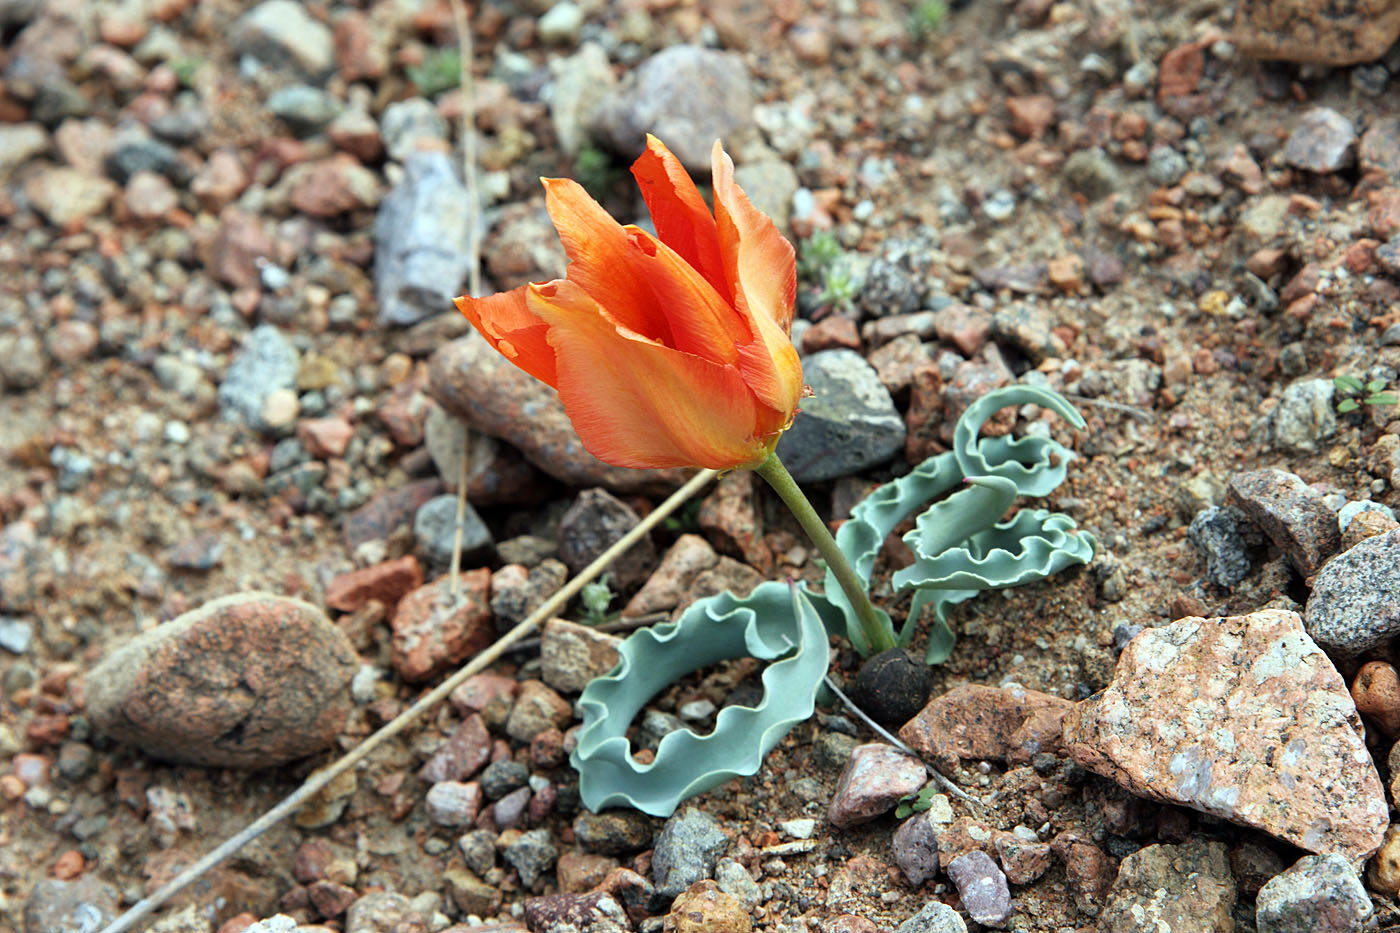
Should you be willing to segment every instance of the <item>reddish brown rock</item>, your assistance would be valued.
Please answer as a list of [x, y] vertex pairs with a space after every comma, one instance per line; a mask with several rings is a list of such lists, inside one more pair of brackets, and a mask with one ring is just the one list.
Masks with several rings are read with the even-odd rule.
[[918, 753], [930, 759], [941, 769], [954, 770], [962, 759], [1005, 761], [1010, 764], [1025, 764], [1038, 752], [1058, 753], [1061, 721], [1075, 704], [1061, 698], [1019, 687], [993, 687], [969, 684], [958, 687], [931, 700], [920, 713], [900, 730], [899, 737]]
[[403, 598], [391, 622], [394, 665], [406, 681], [415, 682], [427, 679], [441, 673], [489, 646], [497, 638], [489, 607], [490, 569], [480, 568], [460, 574], [459, 595], [454, 601], [450, 590], [451, 580], [446, 576], [414, 591]]
[[342, 456], [354, 434], [354, 427], [346, 418], [336, 417], [301, 419], [297, 424], [296, 435], [312, 457], [319, 459]]
[[703, 500], [698, 519], [701, 528], [710, 534], [721, 552], [743, 560], [764, 573], [772, 568], [773, 554], [763, 539], [764, 525], [756, 497], [756, 485], [758, 481], [751, 470], [735, 470], [722, 477], [711, 494]]
[[88, 712], [96, 728], [153, 756], [177, 762], [219, 767], [257, 768], [272, 766], [319, 751], [335, 741], [351, 708], [347, 685], [359, 664], [347, 637], [309, 603], [265, 593], [243, 593], [219, 598], [137, 637], [102, 661], [85, 678]]
[[202, 169], [196, 174], [190, 184], [190, 190], [206, 210], [217, 213], [239, 196], [249, 183], [249, 177], [241, 159], [235, 151], [228, 149], [219, 149], [211, 153]]
[[831, 314], [807, 329], [801, 339], [801, 349], [804, 354], [811, 354], [830, 349], [843, 348], [857, 351], [861, 349], [860, 337], [855, 324], [851, 319], [840, 314]]
[[400, 525], [411, 521], [418, 508], [442, 492], [442, 483], [436, 479], [425, 479], [396, 488], [379, 490], [370, 501], [346, 517], [343, 532], [346, 548], [352, 552], [362, 544], [371, 541], [385, 539]]
[[549, 728], [563, 729], [572, 719], [572, 706], [547, 685], [539, 680], [527, 680], [522, 682], [520, 691], [505, 726], [506, 733], [518, 741], [528, 743], [539, 733]]
[[703, 537], [693, 534], [686, 534], [679, 537], [664, 556], [660, 564], [637, 593], [622, 610], [621, 615], [628, 618], [671, 609], [679, 605], [684, 592], [698, 574], [715, 567], [719, 556]]
[[218, 280], [236, 288], [257, 288], [261, 281], [260, 261], [273, 257], [275, 247], [271, 238], [264, 230], [260, 218], [232, 206], [221, 214], [218, 230], [203, 257], [208, 271]]
[[1048, 95], [1010, 96], [1006, 102], [1012, 132], [1023, 138], [1039, 139], [1055, 121], [1055, 103], [1053, 98]]
[[633, 928], [621, 905], [612, 896], [599, 892], [584, 894], [557, 894], [527, 898], [524, 905], [525, 920], [530, 930], [569, 931], [626, 931]]
[[484, 766], [490, 760], [492, 743], [491, 737], [480, 715], [474, 713], [466, 717], [419, 771], [419, 777], [430, 783], [449, 781], [464, 781]]
[[1363, 665], [1357, 673], [1352, 683], [1350, 692], [1359, 712], [1375, 725], [1386, 736], [1393, 737], [1400, 733], [1400, 676], [1392, 665], [1383, 661], [1370, 661]]
[[581, 691], [592, 680], [607, 673], [617, 665], [620, 656], [618, 649], [622, 639], [617, 636], [583, 625], [556, 618], [547, 621], [541, 633], [541, 675], [546, 684], [558, 691], [569, 692]]
[[376, 207], [382, 196], [380, 183], [376, 174], [347, 153], [341, 153], [329, 158], [296, 165], [289, 169], [285, 182], [290, 188], [290, 203], [297, 210], [313, 217], [330, 217], [347, 212]]
[[1123, 650], [1111, 685], [1095, 698], [1078, 704], [1064, 722], [1064, 745], [1075, 761], [1140, 796], [1189, 807], [1256, 829], [1315, 853], [1337, 852], [1358, 860], [1377, 850], [1389, 821], [1387, 805], [1377, 772], [1365, 745], [1359, 717], [1339, 673], [1306, 633], [1296, 612], [1263, 610], [1244, 616], [1208, 619], [1193, 616], [1140, 634]]
[[333, 578], [327, 585], [325, 600], [328, 607], [344, 612], [355, 612], [372, 600], [377, 600], [391, 611], [397, 605], [402, 597], [422, 585], [422, 571], [416, 557], [409, 555], [404, 557], [341, 574]]
[[1243, 53], [1256, 58], [1338, 66], [1371, 61], [1381, 56], [1400, 36], [1400, 4], [1392, 0], [1336, 0], [1322, 5], [1306, 0], [1243, 0], [1235, 7], [1234, 40]]

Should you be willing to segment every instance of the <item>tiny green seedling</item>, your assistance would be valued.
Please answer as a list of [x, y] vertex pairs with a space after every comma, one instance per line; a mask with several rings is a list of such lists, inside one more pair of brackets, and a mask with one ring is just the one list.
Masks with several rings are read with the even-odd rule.
[[803, 281], [815, 284], [824, 284], [827, 272], [842, 254], [842, 249], [834, 234], [827, 230], [818, 230], [800, 243], [799, 256], [797, 263], [797, 275]]
[[585, 585], [580, 592], [580, 600], [584, 613], [584, 624], [599, 625], [607, 621], [608, 615], [608, 608], [616, 594], [612, 590], [609, 584], [609, 575], [605, 574], [596, 581]]
[[904, 796], [899, 802], [894, 813], [898, 819], [905, 819], [916, 813], [929, 810], [932, 805], [932, 798], [938, 791], [937, 785], [931, 782], [915, 793]]
[[917, 4], [911, 13], [908, 23], [908, 31], [919, 41], [927, 38], [938, 31], [947, 13], [947, 7], [942, 0], [924, 0]]
[[1337, 403], [1337, 412], [1344, 414], [1357, 410], [1362, 405], [1378, 406], [1400, 404], [1400, 398], [1395, 393], [1382, 391], [1386, 385], [1385, 380], [1375, 379], [1364, 383], [1353, 375], [1336, 376], [1333, 381], [1338, 394], [1347, 396]]
[[429, 50], [424, 56], [421, 64], [406, 66], [405, 72], [423, 97], [432, 98], [445, 91], [459, 86], [461, 78], [461, 64], [458, 50], [455, 47]]

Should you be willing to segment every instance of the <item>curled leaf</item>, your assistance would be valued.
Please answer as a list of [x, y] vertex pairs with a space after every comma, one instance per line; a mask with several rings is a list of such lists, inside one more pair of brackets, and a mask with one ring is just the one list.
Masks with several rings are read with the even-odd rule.
[[[578, 701], [583, 723], [570, 762], [580, 775], [579, 789], [583, 804], [593, 812], [610, 805], [627, 805], [656, 816], [670, 816], [681, 801], [735, 777], [756, 774], [766, 755], [796, 723], [809, 718], [828, 663], [826, 623], [814, 601], [794, 586], [767, 581], [743, 599], [726, 592], [694, 602], [677, 621], [638, 630], [620, 645], [621, 660], [612, 672], [589, 683]], [[705, 666], [740, 656], [772, 661], [762, 674], [763, 697], [756, 707], [728, 706], [720, 710], [712, 733], [702, 736], [683, 728], [663, 737], [650, 764], [633, 759], [626, 731], [633, 718], [654, 695], [686, 674]]]

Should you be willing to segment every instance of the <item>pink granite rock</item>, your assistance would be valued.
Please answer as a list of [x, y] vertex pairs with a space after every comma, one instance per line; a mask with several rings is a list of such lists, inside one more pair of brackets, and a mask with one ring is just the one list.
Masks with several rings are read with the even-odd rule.
[[1190, 807], [1264, 832], [1314, 853], [1338, 852], [1353, 860], [1365, 858], [1380, 846], [1389, 816], [1381, 783], [1363, 738], [1359, 715], [1340, 675], [1305, 631], [1296, 612], [1263, 609], [1250, 615], [1209, 619], [1192, 616], [1140, 634], [1124, 649], [1110, 686], [1097, 697], [1077, 705], [1064, 722], [1064, 746], [1074, 760], [1141, 796]]
[[901, 729], [899, 735], [904, 742], [943, 770], [955, 770], [961, 759], [1006, 761], [1011, 764], [1026, 764], [1035, 752], [1058, 752], [1061, 721], [1074, 705], [1068, 700], [1018, 686], [997, 687], [967, 683], [930, 700], [918, 715]]
[[917, 759], [892, 746], [876, 743], [858, 746], [852, 753], [842, 773], [828, 810], [828, 818], [833, 825], [844, 829], [873, 819], [894, 808], [902, 797], [917, 792], [927, 780], [925, 768]]

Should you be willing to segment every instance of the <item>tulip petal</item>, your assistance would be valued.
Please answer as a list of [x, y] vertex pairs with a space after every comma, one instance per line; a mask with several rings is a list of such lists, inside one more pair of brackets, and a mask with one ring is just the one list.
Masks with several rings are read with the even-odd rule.
[[549, 325], [530, 310], [527, 303], [525, 286], [484, 298], [460, 297], [454, 300], [455, 305], [491, 345], [522, 370], [551, 386], [556, 386], [555, 352], [545, 339]]
[[627, 231], [638, 254], [634, 259], [637, 273], [644, 276], [670, 326], [672, 348], [718, 363], [731, 364], [738, 360], [738, 346], [752, 343], [754, 336], [746, 319], [735, 311], [699, 272], [666, 244], [637, 227], [628, 225]]
[[766, 454], [766, 441], [754, 437], [758, 407], [737, 367], [720, 365], [651, 341], [627, 329], [578, 286], [567, 280], [529, 287], [528, 299], [531, 309], [550, 325], [549, 342], [556, 352], [559, 396], [585, 447], [601, 460], [618, 465], [636, 468], [695, 466], [723, 469], [752, 463]]
[[721, 294], [728, 295], [727, 280], [714, 218], [687, 170], [660, 140], [648, 133], [647, 148], [631, 168], [649, 210], [659, 239], [672, 249], [694, 268]]

